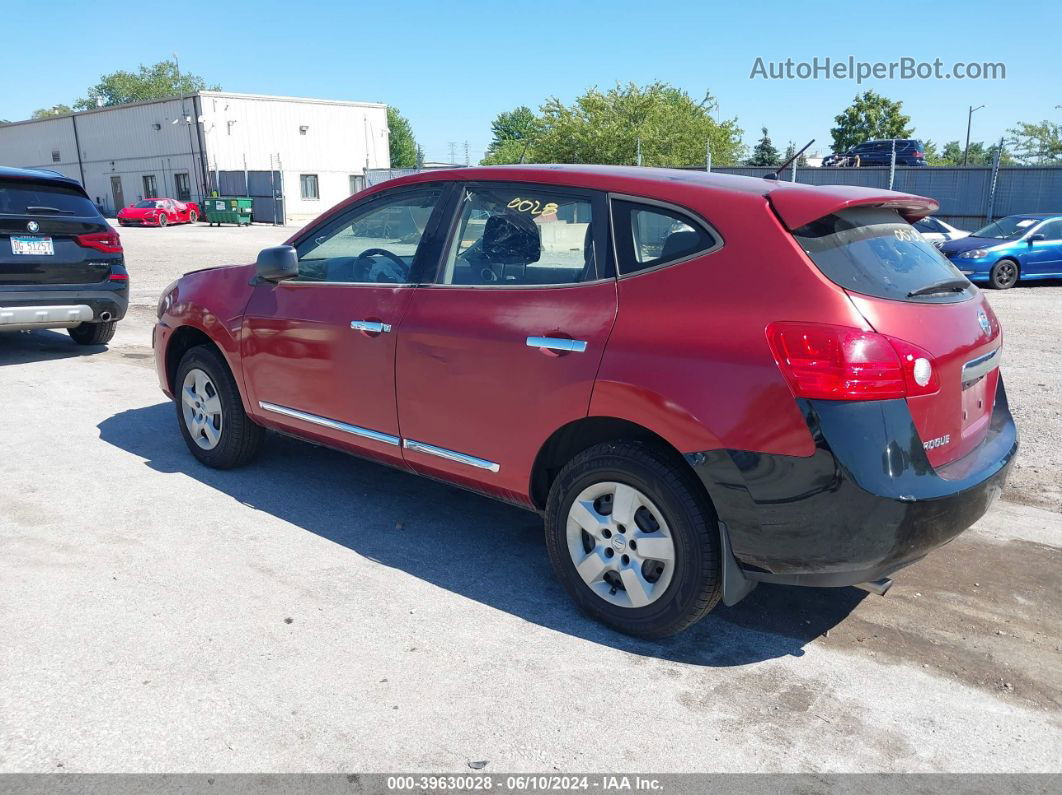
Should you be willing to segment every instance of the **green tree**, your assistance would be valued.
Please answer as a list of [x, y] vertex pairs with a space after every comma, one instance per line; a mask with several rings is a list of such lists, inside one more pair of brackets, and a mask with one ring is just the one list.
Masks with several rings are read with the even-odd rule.
[[1017, 126], [1007, 130], [1014, 138], [1014, 155], [1018, 161], [1024, 165], [1035, 165], [1052, 164], [1062, 162], [1062, 125], [1047, 120], [1037, 123], [1019, 122]]
[[486, 165], [493, 164], [523, 162], [528, 150], [538, 131], [538, 120], [533, 112], [527, 106], [519, 106], [513, 110], [500, 113], [491, 124], [493, 138], [481, 163]]
[[746, 165], [755, 166], [778, 166], [781, 162], [778, 150], [774, 147], [768, 134], [767, 128], [765, 126], [761, 128], [762, 132], [762, 136], [754, 148], [752, 155]]
[[389, 144], [390, 164], [391, 168], [412, 168], [418, 166], [418, 148], [409, 121], [401, 115], [397, 108], [388, 105], [387, 112], [387, 121], [389, 132]]
[[718, 122], [710, 115], [715, 103], [709, 94], [698, 103], [685, 92], [666, 83], [657, 82], [642, 86], [634, 84], [618, 85], [606, 92], [592, 87], [568, 106], [555, 97], [547, 99], [535, 121], [531, 140], [510, 139], [502, 142], [485, 162], [527, 162], [635, 164], [640, 143], [643, 166], [678, 166], [704, 163], [706, 146], [710, 147], [714, 163], [720, 165], [736, 163], [742, 157], [741, 130], [734, 119]]
[[853, 103], [834, 119], [837, 126], [831, 129], [835, 152], [843, 152], [864, 141], [876, 139], [909, 138], [914, 131], [910, 126], [910, 117], [902, 113], [902, 102], [890, 100], [869, 89], [854, 99]]
[[[933, 166], [962, 166], [964, 157], [963, 145], [957, 140], [946, 142], [942, 150], [938, 151], [932, 141], [925, 141], [927, 164]], [[987, 145], [983, 142], [971, 142], [968, 155], [968, 165], [975, 166], [992, 166], [998, 144]], [[1001, 165], [1013, 165], [1015, 161], [1005, 149], [1001, 157]]]
[[31, 119], [39, 119], [68, 114], [73, 112], [70, 106], [60, 103], [48, 108], [44, 108], [36, 110], [32, 113]]
[[[780, 164], [788, 162], [796, 153], [796, 148], [793, 142], [791, 140], [787, 145], [785, 152], [781, 157]], [[805, 154], [802, 151], [796, 160], [796, 165], [799, 167], [807, 167], [807, 159]]]
[[[208, 89], [205, 80], [200, 76], [188, 73], [180, 73], [177, 63], [172, 60], [165, 60], [148, 67], [141, 64], [137, 72], [119, 70], [102, 76], [97, 84], [88, 89], [88, 96], [78, 99], [73, 107], [82, 110], [92, 109], [99, 105], [110, 106], [139, 101], [166, 98]], [[212, 85], [208, 90], [220, 90], [220, 86]]]

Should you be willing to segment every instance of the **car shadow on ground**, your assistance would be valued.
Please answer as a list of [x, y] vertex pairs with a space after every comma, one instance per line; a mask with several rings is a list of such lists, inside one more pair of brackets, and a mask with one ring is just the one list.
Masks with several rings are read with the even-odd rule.
[[69, 358], [104, 353], [107, 349], [107, 345], [79, 345], [64, 331], [42, 330], [14, 331], [0, 333], [0, 367], [12, 364], [20, 364]]
[[789, 655], [801, 656], [804, 646], [843, 620], [867, 594], [854, 588], [826, 589], [761, 586], [734, 608], [719, 606], [705, 619], [679, 636], [661, 641], [643, 641], [614, 632], [579, 613], [552, 574], [543, 541], [542, 520], [535, 514], [418, 476], [271, 433], [258, 460], [245, 468], [220, 472], [203, 466], [189, 454], [178, 431], [172, 403], [162, 403], [116, 414], [98, 425], [102, 440], [146, 460], [146, 465], [161, 473], [183, 473], [245, 504], [344, 546], [365, 557], [400, 570], [448, 590], [548, 628], [632, 653], [703, 666], [737, 666]]

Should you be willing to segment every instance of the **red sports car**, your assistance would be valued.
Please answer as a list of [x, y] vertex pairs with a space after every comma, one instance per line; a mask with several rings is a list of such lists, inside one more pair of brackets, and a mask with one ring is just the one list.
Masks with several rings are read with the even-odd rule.
[[184, 202], [168, 198], [145, 198], [118, 212], [118, 220], [120, 225], [151, 225], [163, 227], [171, 223], [194, 223], [201, 213], [196, 203]]

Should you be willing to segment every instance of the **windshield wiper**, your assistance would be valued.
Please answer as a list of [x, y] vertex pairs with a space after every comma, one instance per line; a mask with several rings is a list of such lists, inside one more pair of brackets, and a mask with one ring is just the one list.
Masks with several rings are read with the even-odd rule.
[[72, 211], [62, 209], [48, 206], [27, 206], [26, 210], [27, 214], [72, 214]]
[[937, 293], [956, 292], [962, 292], [966, 290], [969, 285], [969, 281], [965, 279], [951, 279], [925, 286], [909, 292], [906, 297], [914, 297], [928, 295]]

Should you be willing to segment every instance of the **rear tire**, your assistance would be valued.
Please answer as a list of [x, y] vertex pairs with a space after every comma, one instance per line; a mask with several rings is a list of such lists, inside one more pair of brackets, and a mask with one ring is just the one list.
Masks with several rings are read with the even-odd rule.
[[1020, 275], [1020, 267], [1016, 261], [1009, 259], [1001, 259], [991, 268], [989, 283], [992, 288], [1002, 290], [1012, 288], [1017, 282]]
[[593, 618], [626, 634], [658, 639], [675, 634], [703, 618], [721, 598], [721, 557], [716, 515], [705, 493], [679, 460], [652, 446], [638, 442], [621, 441], [598, 444], [579, 454], [561, 470], [551, 488], [545, 515], [547, 548], [555, 573], [580, 608]]
[[223, 469], [238, 467], [247, 463], [258, 453], [265, 431], [250, 419], [245, 412], [236, 382], [221, 354], [211, 346], [203, 345], [192, 348], [185, 353], [177, 369], [174, 387], [177, 420], [183, 437], [191, 453], [202, 463], [212, 468]]
[[108, 321], [106, 322], [85, 322], [71, 328], [67, 329], [69, 336], [77, 343], [84, 346], [106, 344], [114, 337], [118, 321]]

